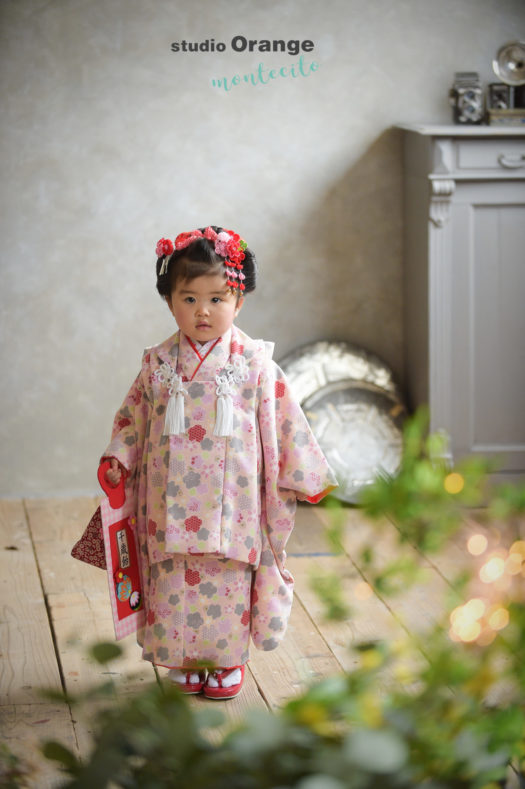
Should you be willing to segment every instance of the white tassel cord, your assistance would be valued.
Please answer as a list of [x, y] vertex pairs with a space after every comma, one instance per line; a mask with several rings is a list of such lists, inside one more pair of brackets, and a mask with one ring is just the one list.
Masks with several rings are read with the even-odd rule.
[[177, 374], [176, 370], [166, 363], [165, 363], [154, 373], [160, 383], [168, 385], [169, 398], [165, 416], [164, 435], [179, 435], [185, 431], [184, 396], [187, 392], [183, 385], [181, 376]]
[[216, 387], [217, 401], [217, 408], [216, 421], [214, 429], [214, 435], [221, 436], [231, 436], [233, 429], [233, 401], [231, 396], [232, 390], [230, 383], [226, 375], [222, 376], [216, 376], [217, 388]]
[[245, 358], [242, 356], [234, 356], [232, 360], [223, 370], [223, 374], [216, 376], [217, 411], [214, 435], [221, 436], [231, 436], [233, 432], [233, 402], [232, 395], [234, 392], [234, 386], [247, 381], [249, 377], [249, 372], [247, 367]]
[[182, 391], [178, 391], [170, 395], [166, 411], [164, 430], [164, 435], [179, 435], [184, 432], [185, 428], [184, 401], [184, 396]]

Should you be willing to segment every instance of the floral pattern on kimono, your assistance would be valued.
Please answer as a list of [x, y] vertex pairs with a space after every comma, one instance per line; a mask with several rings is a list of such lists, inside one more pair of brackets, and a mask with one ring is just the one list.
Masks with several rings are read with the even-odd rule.
[[[215, 555], [252, 565], [254, 572], [251, 613], [251, 634], [256, 647], [267, 650], [275, 648], [284, 635], [292, 602], [293, 578], [285, 567], [285, 546], [293, 527], [297, 500], [317, 499], [338, 484], [314, 437], [300, 406], [295, 402], [283, 373], [270, 357], [265, 342], [251, 339], [234, 325], [202, 358], [189, 339], [179, 332], [160, 345], [145, 351], [142, 367], [114, 421], [112, 439], [103, 457], [116, 457], [128, 472], [127, 487], [137, 500], [137, 528], [141, 552], [146, 608], [151, 567], [176, 555]], [[214, 435], [217, 401], [215, 376], [238, 362], [246, 371], [245, 379], [235, 383], [233, 395], [233, 427], [231, 436]], [[158, 372], [164, 364], [181, 375], [184, 389], [185, 432], [180, 435], [163, 435], [169, 391]]]
[[208, 555], [197, 556], [173, 554], [172, 558], [152, 565], [148, 597], [148, 617], [141, 634], [144, 658], [157, 665], [172, 668], [180, 667], [193, 668], [205, 661], [210, 665], [228, 668], [246, 663], [249, 657], [250, 623], [250, 596], [253, 571], [250, 565], [230, 559]]

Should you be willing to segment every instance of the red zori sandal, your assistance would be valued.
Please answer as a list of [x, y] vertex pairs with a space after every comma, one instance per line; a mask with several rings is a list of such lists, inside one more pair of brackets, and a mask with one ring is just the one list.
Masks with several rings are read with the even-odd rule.
[[206, 671], [197, 672], [184, 670], [173, 668], [168, 673], [168, 678], [175, 683], [180, 691], [185, 694], [198, 694], [202, 691], [206, 681], [207, 675]]
[[244, 678], [245, 665], [224, 669], [216, 669], [210, 672], [203, 689], [204, 695], [208, 698], [218, 700], [229, 699], [235, 697], [240, 691], [242, 687]]

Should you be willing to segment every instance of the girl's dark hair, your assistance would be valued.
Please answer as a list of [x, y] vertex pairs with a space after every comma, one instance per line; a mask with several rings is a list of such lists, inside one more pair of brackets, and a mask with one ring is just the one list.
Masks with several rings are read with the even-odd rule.
[[[156, 286], [160, 295], [165, 298], [169, 297], [176, 286], [178, 280], [185, 280], [190, 281], [200, 276], [225, 272], [225, 260], [222, 256], [215, 252], [214, 243], [206, 238], [199, 238], [183, 249], [174, 251], [170, 257], [166, 273], [162, 275], [159, 274], [164, 258], [159, 256], [156, 265], [157, 281]], [[244, 283], [245, 287], [244, 294], [251, 292], [256, 288], [257, 266], [255, 254], [247, 247], [244, 252], [243, 268], [242, 272], [245, 276]], [[216, 233], [220, 233], [224, 229], [218, 226], [211, 226]], [[202, 233], [206, 228], [199, 228]]]

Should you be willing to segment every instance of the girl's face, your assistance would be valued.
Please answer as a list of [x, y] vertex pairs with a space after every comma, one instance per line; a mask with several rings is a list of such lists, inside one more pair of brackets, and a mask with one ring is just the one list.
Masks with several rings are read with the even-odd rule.
[[168, 304], [180, 330], [189, 337], [201, 343], [205, 343], [222, 335], [229, 329], [240, 310], [243, 302], [243, 298], [237, 299], [237, 295], [232, 293], [226, 284], [224, 273], [209, 275], [204, 275], [191, 280], [178, 280], [175, 288], [167, 299]]

